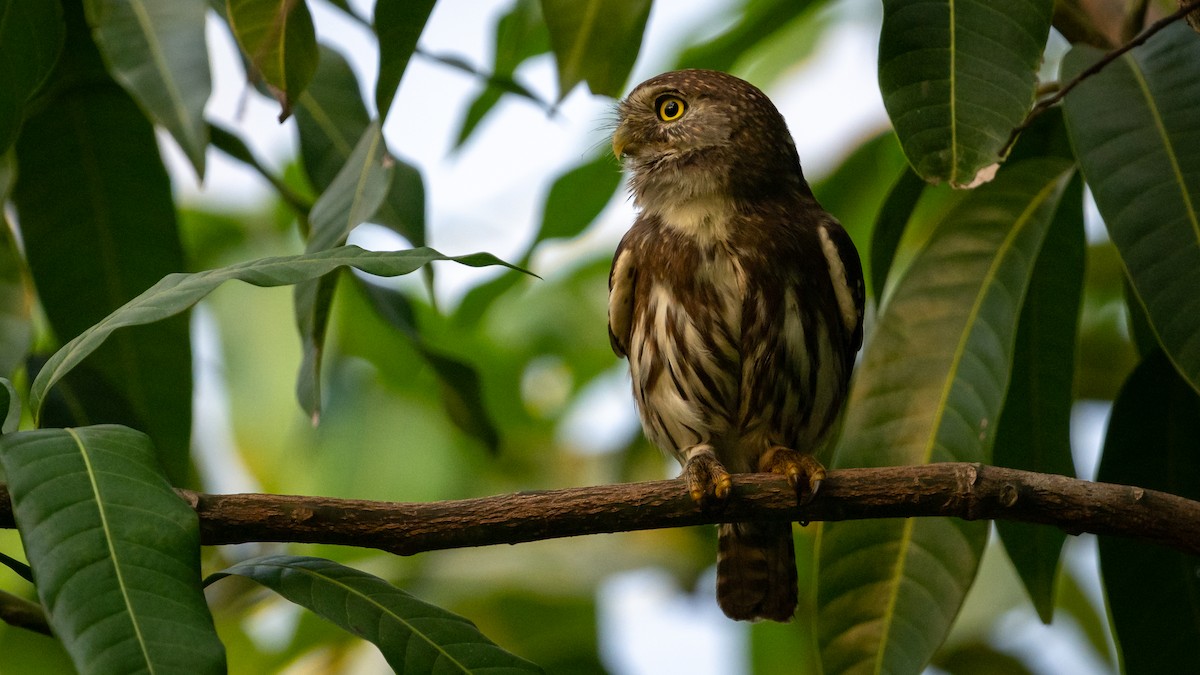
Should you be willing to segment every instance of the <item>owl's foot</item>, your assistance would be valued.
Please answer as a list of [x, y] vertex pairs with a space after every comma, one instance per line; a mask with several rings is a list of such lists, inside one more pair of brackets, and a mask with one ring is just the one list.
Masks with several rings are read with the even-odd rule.
[[706, 444], [700, 444], [689, 448], [686, 452], [687, 459], [683, 467], [682, 477], [685, 479], [689, 493], [693, 500], [702, 506], [717, 502], [724, 502], [731, 492], [732, 484], [730, 475], [717, 458], [713, 446]]
[[776, 445], [761, 456], [758, 470], [784, 476], [796, 491], [800, 504], [806, 504], [814, 498], [826, 473], [824, 466], [811, 454]]

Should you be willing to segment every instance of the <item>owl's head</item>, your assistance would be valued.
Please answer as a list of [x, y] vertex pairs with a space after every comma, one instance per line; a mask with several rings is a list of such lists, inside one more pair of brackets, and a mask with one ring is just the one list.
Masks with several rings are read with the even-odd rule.
[[706, 70], [682, 70], [661, 74], [638, 85], [618, 106], [617, 126], [613, 136], [613, 151], [632, 172], [631, 186], [638, 201], [643, 204], [709, 198], [755, 198], [781, 190], [806, 190], [796, 149], [782, 116], [765, 94], [749, 83], [726, 73]]

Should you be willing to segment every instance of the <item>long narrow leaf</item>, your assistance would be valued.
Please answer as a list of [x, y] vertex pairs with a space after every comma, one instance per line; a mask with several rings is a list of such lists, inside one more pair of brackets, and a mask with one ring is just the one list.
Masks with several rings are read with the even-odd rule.
[[564, 98], [580, 81], [586, 81], [591, 92], [598, 95], [619, 96], [639, 51], [651, 4], [650, 0], [542, 0], [542, 11], [558, 67], [559, 99]]
[[[1065, 100], [1066, 122], [1083, 172], [1137, 294], [1168, 357], [1193, 387], [1200, 391], [1200, 293], [1195, 292], [1200, 286], [1200, 116], [1196, 112], [1196, 102], [1200, 100], [1200, 38], [1186, 26], [1178, 22], [1084, 81]], [[1102, 55], [1101, 51], [1081, 45], [1067, 54], [1062, 65], [1063, 78], [1073, 77]]]
[[39, 373], [31, 388], [29, 407], [37, 417], [49, 388], [96, 349], [117, 329], [156, 322], [186, 310], [211, 292], [223, 282], [236, 279], [261, 287], [284, 286], [318, 278], [341, 267], [353, 267], [368, 273], [383, 276], [397, 276], [410, 273], [433, 260], [449, 260], [473, 267], [496, 265], [517, 269], [489, 254], [481, 253], [450, 257], [426, 247], [401, 251], [367, 251], [355, 246], [344, 246], [315, 253], [260, 259], [196, 273], [168, 275], [155, 285], [76, 337], [52, 356]]
[[0, 453], [14, 504], [14, 515], [52, 627], [81, 673], [225, 673], [225, 655], [201, 590], [199, 522], [194, 511], [176, 495], [160, 471], [149, 437], [123, 426], [99, 426], [74, 429], [46, 429], [6, 435], [0, 440]]
[[380, 578], [324, 559], [296, 556], [277, 555], [246, 560], [211, 576], [209, 582], [231, 575], [245, 576], [275, 591], [284, 597], [315, 612], [320, 616], [375, 644], [396, 673], [482, 673], [500, 675], [543, 672], [539, 667], [505, 651], [484, 636], [469, 620], [417, 599]]
[[[848, 404], [845, 432], [833, 463], [839, 467], [914, 464], [942, 461], [987, 461], [1004, 397], [1021, 303], [1045, 234], [1070, 173], [1071, 162], [1058, 158], [1031, 160], [1007, 167], [994, 182], [971, 194], [946, 217], [898, 285], [867, 349]], [[818, 582], [819, 641], [826, 672], [917, 672], [926, 664], [947, 633], [974, 576], [986, 540], [987, 524], [944, 518], [895, 521], [828, 523], [822, 528]]]
[[409, 61], [417, 45], [418, 40], [433, 9], [434, 0], [380, 0], [375, 4], [374, 25], [380, 49], [380, 70], [375, 93], [379, 120], [385, 120]]
[[155, 2], [144, 0], [86, 0], [84, 4], [97, 44], [109, 67], [109, 71], [142, 106], [155, 122], [163, 125], [177, 141], [201, 178], [204, 174], [208, 129], [203, 113], [212, 88], [205, 34], [206, 0], [173, 0], [169, 2]]
[[0, 153], [6, 152], [16, 136], [25, 116], [25, 103], [50, 74], [59, 55], [63, 40], [62, 9], [58, 2], [0, 2], [0, 72], [5, 73], [0, 79]]
[[[1200, 671], [1200, 574], [1200, 561], [1194, 556], [1114, 537], [1099, 538], [1101, 574], [1125, 669], [1129, 673], [1180, 673]], [[1146, 357], [1124, 384], [1113, 405], [1097, 480], [1160, 490], [1192, 499], [1200, 499], [1200, 453], [1200, 396], [1180, 377], [1159, 349]]]
[[282, 106], [280, 120], [290, 115], [295, 102], [310, 82], [317, 67], [318, 53], [313, 22], [306, 2], [294, 0], [226, 0], [226, 16], [231, 29], [245, 56]]

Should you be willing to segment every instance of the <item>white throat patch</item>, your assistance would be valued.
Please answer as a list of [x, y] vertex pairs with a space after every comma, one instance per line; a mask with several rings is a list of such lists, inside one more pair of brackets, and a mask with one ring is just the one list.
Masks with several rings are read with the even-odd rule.
[[730, 217], [732, 210], [727, 199], [719, 197], [708, 197], [681, 201], [669, 200], [664, 204], [650, 212], [659, 216], [665, 226], [675, 229], [692, 237], [700, 244], [714, 244], [728, 240], [730, 233]]

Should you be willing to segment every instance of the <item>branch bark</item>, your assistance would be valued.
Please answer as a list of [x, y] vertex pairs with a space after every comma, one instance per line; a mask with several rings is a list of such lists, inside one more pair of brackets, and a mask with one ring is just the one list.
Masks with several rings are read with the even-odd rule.
[[[212, 545], [263, 541], [332, 544], [374, 548], [405, 555], [440, 549], [516, 543], [563, 537], [747, 520], [834, 521], [876, 518], [948, 516], [966, 519], [1004, 519], [1053, 525], [1073, 535], [1085, 532], [1134, 538], [1200, 556], [1200, 503], [1159, 491], [977, 464], [945, 463], [939, 464], [830, 471], [814, 501], [802, 506], [782, 478], [765, 474], [735, 475], [733, 496], [722, 506], [703, 509], [691, 501], [681, 480], [596, 486], [427, 503], [406, 503], [263, 494], [218, 495], [179, 491], [199, 514], [203, 544]], [[0, 527], [15, 526], [6, 488], [0, 484]]]

